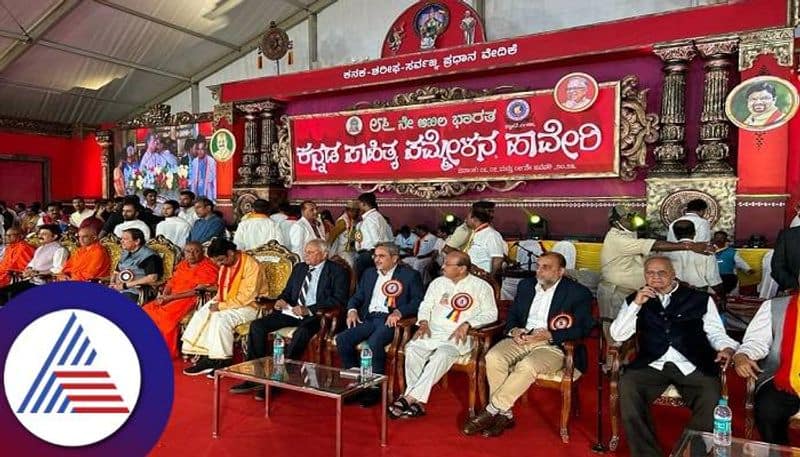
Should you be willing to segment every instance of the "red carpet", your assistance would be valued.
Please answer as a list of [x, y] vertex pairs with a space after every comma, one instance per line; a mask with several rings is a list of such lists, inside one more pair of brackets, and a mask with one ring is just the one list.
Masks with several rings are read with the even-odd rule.
[[[344, 455], [355, 457], [366, 456], [429, 457], [508, 455], [594, 456], [590, 448], [595, 439], [597, 403], [596, 398], [596, 365], [592, 364], [587, 376], [581, 380], [580, 415], [570, 422], [571, 443], [562, 445], [558, 433], [558, 419], [560, 411], [560, 394], [556, 391], [532, 388], [526, 400], [519, 401], [514, 411], [518, 425], [499, 438], [465, 437], [458, 432], [467, 409], [466, 378], [460, 373], [450, 374], [448, 389], [435, 386], [425, 418], [389, 421], [388, 447], [381, 448], [379, 441], [380, 423], [378, 408], [362, 409], [357, 405], [345, 406], [343, 416]], [[175, 457], [228, 456], [273, 456], [299, 453], [305, 457], [334, 455], [335, 401], [286, 390], [272, 402], [271, 417], [265, 419], [263, 405], [247, 395], [229, 395], [226, 390], [236, 381], [224, 380], [221, 398], [221, 438], [211, 439], [211, 426], [213, 381], [203, 377], [188, 377], [181, 374], [184, 362], [175, 362], [176, 393], [172, 415], [163, 436], [150, 455]], [[653, 413], [660, 439], [667, 455], [678, 438], [689, 416], [688, 408], [654, 407]], [[744, 383], [731, 370], [730, 387], [734, 419], [734, 436], [742, 436], [744, 425]], [[605, 441], [609, 436], [608, 403], [606, 387], [603, 403]], [[623, 432], [620, 448], [614, 455], [630, 456]], [[596, 346], [589, 352], [596, 354]]]

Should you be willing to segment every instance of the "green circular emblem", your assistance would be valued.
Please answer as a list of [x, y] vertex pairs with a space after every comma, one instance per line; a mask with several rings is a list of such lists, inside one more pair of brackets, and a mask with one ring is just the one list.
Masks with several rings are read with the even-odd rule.
[[213, 133], [209, 146], [209, 150], [214, 159], [219, 162], [225, 162], [231, 159], [236, 149], [236, 141], [232, 132], [227, 129], [218, 129]]

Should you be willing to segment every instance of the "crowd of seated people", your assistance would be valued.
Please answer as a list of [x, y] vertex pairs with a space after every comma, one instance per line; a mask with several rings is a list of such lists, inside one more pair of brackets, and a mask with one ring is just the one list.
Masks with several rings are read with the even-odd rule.
[[[109, 286], [141, 303], [160, 330], [171, 353], [194, 357], [184, 374], [213, 376], [214, 371], [234, 363], [235, 327], [249, 323], [245, 360], [269, 356], [269, 334], [285, 327], [296, 327], [286, 351], [288, 358], [300, 359], [321, 327], [321, 313], [337, 309], [343, 317], [332, 331], [334, 345], [342, 368], [358, 367], [360, 347], [366, 343], [373, 351], [373, 372], [388, 375], [387, 350], [400, 323], [413, 319], [403, 351], [404, 390], [389, 405], [390, 418], [425, 416], [432, 387], [465, 355], [476, 352], [471, 331], [499, 321], [501, 305], [495, 279], [509, 259], [508, 244], [493, 226], [494, 204], [483, 201], [472, 204], [462, 224], [449, 234], [422, 224], [393, 231], [371, 192], [347, 203], [338, 218], [321, 216], [314, 201], [274, 208], [264, 200], [253, 201], [252, 212], [242, 217], [232, 237], [210, 200], [183, 191], [180, 200], [154, 204], [151, 192], [143, 206], [135, 196], [100, 203], [91, 211], [80, 198], [72, 201], [74, 211], [66, 215], [59, 204], [48, 204], [44, 213], [14, 212], [1, 205], [6, 242], [0, 265], [0, 303], [43, 282], [43, 278], [90, 280], [107, 277]], [[541, 376], [558, 372], [565, 364], [565, 345], [581, 343], [597, 325], [591, 309], [596, 299], [607, 342], [613, 346], [638, 337], [638, 350], [619, 380], [621, 420], [635, 456], [661, 455], [648, 406], [671, 384], [692, 409], [691, 428], [711, 431], [714, 407], [722, 394], [719, 371], [731, 363], [738, 374], [755, 382], [755, 423], [765, 441], [787, 443], [788, 422], [799, 409], [795, 336], [800, 313], [797, 291], [800, 272], [800, 227], [783, 230], [774, 251], [773, 274], [784, 293], [760, 306], [740, 345], [726, 333], [721, 316], [727, 296], [735, 287], [735, 270], [753, 271], [731, 248], [726, 232], [710, 233], [701, 202], [689, 202], [686, 215], [671, 223], [666, 241], [637, 234], [637, 212], [625, 206], [612, 207], [600, 256], [602, 269], [596, 294], [568, 275], [567, 260], [560, 252], [540, 250], [534, 260], [532, 277], [519, 281], [511, 295], [512, 302], [492, 346], [480, 351], [488, 388], [487, 402], [460, 427], [463, 434], [495, 437], [514, 426], [513, 406]], [[280, 295], [264, 310], [260, 298], [266, 294], [267, 278], [252, 250], [272, 242], [299, 256]], [[183, 250], [179, 262], [167, 273], [161, 255], [147, 245], [151, 234], [162, 236]], [[122, 255], [113, 265], [98, 238], [113, 233], [119, 238]], [[262, 385], [246, 382], [231, 387], [230, 392], [264, 398]], [[70, 255], [58, 240], [67, 232], [77, 232], [78, 246]], [[367, 407], [379, 401], [379, 391], [368, 389], [356, 398]], [[586, 350], [576, 350], [575, 368], [586, 370]], [[25, 230], [35, 230], [39, 243], [36, 248], [25, 241]], [[211, 295], [198, 308], [199, 289]], [[351, 270], [356, 282], [355, 292], [349, 292]]]

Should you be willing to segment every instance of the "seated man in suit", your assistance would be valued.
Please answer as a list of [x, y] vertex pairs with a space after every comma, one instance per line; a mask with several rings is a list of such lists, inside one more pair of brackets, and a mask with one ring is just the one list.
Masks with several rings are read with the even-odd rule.
[[[248, 346], [247, 361], [267, 356], [267, 338], [270, 333], [285, 327], [297, 327], [285, 352], [287, 358], [297, 360], [301, 358], [311, 338], [319, 331], [321, 323], [315, 312], [344, 306], [348, 299], [349, 280], [347, 271], [335, 262], [327, 260], [328, 246], [323, 240], [314, 239], [307, 242], [304, 251], [306, 261], [295, 265], [287, 284], [275, 303], [273, 312], [251, 323], [248, 338]], [[256, 398], [260, 399], [263, 394], [263, 385], [247, 381], [231, 387], [230, 392], [236, 394], [257, 390]]]
[[638, 352], [621, 377], [619, 388], [622, 422], [629, 441], [632, 456], [653, 457], [664, 455], [658, 445], [649, 409], [651, 403], [663, 393], [669, 385], [675, 385], [687, 405], [691, 405], [692, 417], [688, 428], [701, 431], [712, 431], [713, 411], [720, 398], [719, 363], [729, 361], [738, 347], [737, 343], [727, 335], [715, 304], [707, 293], [678, 283], [670, 259], [662, 256], [654, 256], [647, 259], [644, 265], [646, 285], [628, 297], [610, 327], [610, 335], [616, 341], [625, 341], [636, 333], [638, 338]]
[[203, 374], [212, 377], [215, 370], [230, 365], [233, 355], [234, 329], [239, 325], [254, 320], [258, 314], [256, 298], [266, 292], [266, 277], [257, 260], [253, 257], [236, 249], [235, 244], [223, 238], [217, 238], [211, 242], [207, 250], [208, 257], [220, 267], [217, 283], [217, 292], [215, 297], [195, 312], [182, 337], [182, 353], [201, 356], [197, 363], [183, 371], [184, 375], [195, 376]]
[[[402, 318], [416, 315], [423, 296], [423, 289], [420, 274], [406, 265], [399, 264], [399, 248], [392, 242], [381, 242], [376, 245], [373, 257], [375, 266], [366, 270], [360, 280], [355, 295], [349, 299], [346, 322], [348, 329], [336, 335], [337, 348], [344, 368], [351, 368], [360, 366], [360, 356], [357, 348], [358, 344], [365, 340], [373, 353], [373, 372], [380, 374], [385, 374], [385, 347], [393, 338], [395, 324]], [[360, 396], [362, 406], [371, 406], [379, 401], [379, 391], [372, 390]]]
[[84, 281], [108, 277], [111, 269], [111, 260], [108, 252], [99, 242], [97, 238], [97, 231], [91, 227], [85, 227], [78, 230], [78, 239], [79, 247], [71, 254], [64, 267], [61, 273], [60, 279], [80, 281]]
[[778, 284], [781, 290], [799, 289], [800, 285], [798, 282], [798, 274], [800, 274], [800, 227], [786, 229], [781, 231], [778, 236], [775, 244], [774, 253], [771, 264], [772, 270], [771, 275]]
[[188, 242], [183, 249], [183, 260], [176, 266], [173, 274], [158, 297], [144, 305], [143, 309], [153, 321], [160, 331], [173, 357], [177, 357], [178, 353], [177, 343], [179, 325], [181, 321], [197, 304], [197, 288], [215, 284], [218, 276], [218, 266], [204, 255], [202, 244], [195, 242]]
[[141, 287], [155, 284], [163, 275], [163, 262], [161, 258], [156, 252], [145, 246], [145, 234], [137, 228], [123, 229], [120, 242], [123, 250], [122, 255], [117, 267], [111, 286], [134, 301], [138, 300]]
[[[520, 282], [504, 331], [506, 338], [497, 343], [486, 355], [485, 360], [490, 393], [490, 401], [485, 410], [473, 418], [467, 420], [463, 427], [463, 434], [472, 435], [482, 431], [484, 436], [498, 436], [514, 424], [512, 406], [529, 388], [535, 381], [537, 375], [555, 373], [563, 367], [564, 359], [563, 343], [585, 337], [594, 325], [591, 310], [592, 295], [588, 289], [566, 276], [566, 259], [558, 252], [546, 252], [538, 258], [536, 278], [526, 278]], [[583, 346], [576, 353], [576, 369], [586, 371], [586, 352]]]
[[[741, 345], [733, 359], [737, 373], [744, 378], [752, 378], [756, 381], [755, 406], [755, 424], [763, 441], [776, 444], [789, 445], [788, 429], [791, 417], [800, 412], [800, 383], [796, 382], [800, 374], [796, 371], [800, 357], [800, 336], [797, 331], [800, 314], [800, 294], [796, 293], [789, 296], [776, 297], [763, 303], [748, 326]], [[792, 349], [787, 353], [783, 353], [787, 349]]]
[[405, 370], [407, 385], [405, 392], [389, 408], [390, 417], [395, 418], [403, 416], [416, 417], [425, 414], [423, 405], [427, 403], [432, 388], [460, 357], [472, 351], [472, 341], [468, 334], [470, 328], [495, 322], [498, 312], [492, 286], [486, 281], [470, 273], [471, 262], [468, 255], [457, 250], [448, 254], [442, 267], [443, 276], [437, 278], [431, 283], [419, 308], [418, 317], [418, 329], [412, 341], [405, 346]]

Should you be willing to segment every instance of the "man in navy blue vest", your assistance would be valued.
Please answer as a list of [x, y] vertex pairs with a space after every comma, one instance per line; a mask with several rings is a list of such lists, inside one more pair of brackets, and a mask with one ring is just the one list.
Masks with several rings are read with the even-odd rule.
[[677, 283], [670, 258], [654, 255], [645, 262], [644, 269], [646, 285], [628, 297], [610, 328], [610, 335], [616, 341], [625, 341], [635, 334], [638, 339], [638, 352], [622, 376], [619, 387], [622, 422], [629, 440], [632, 455], [639, 457], [662, 457], [648, 408], [671, 384], [675, 386], [686, 404], [691, 405], [692, 417], [688, 427], [695, 430], [712, 431], [713, 411], [720, 398], [719, 363], [727, 363], [739, 345], [726, 334], [714, 302], [707, 293]]
[[[396, 244], [389, 242], [377, 243], [373, 256], [375, 267], [367, 269], [361, 277], [355, 294], [349, 299], [346, 323], [349, 328], [336, 336], [337, 349], [344, 368], [351, 368], [360, 366], [360, 356], [357, 347], [365, 339], [373, 354], [373, 372], [381, 374], [385, 374], [385, 347], [393, 338], [395, 326], [400, 319], [416, 315], [424, 293], [421, 278], [418, 272], [403, 264], [399, 264], [399, 249]], [[379, 396], [373, 391], [361, 396], [361, 406], [370, 406], [379, 400]]]

